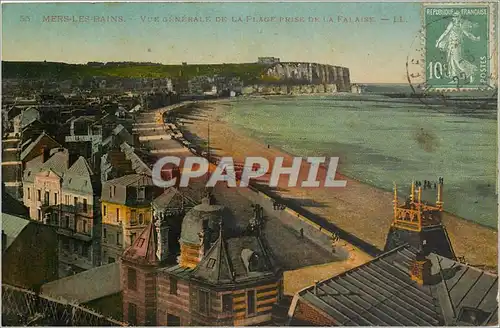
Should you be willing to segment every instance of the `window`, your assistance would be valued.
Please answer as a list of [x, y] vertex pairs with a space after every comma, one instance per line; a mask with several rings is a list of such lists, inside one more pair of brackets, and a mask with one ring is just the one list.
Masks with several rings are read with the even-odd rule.
[[121, 235], [118, 231], [118, 233], [116, 233], [116, 243], [119, 247], [121, 244]]
[[44, 198], [44, 203], [45, 205], [49, 205], [50, 198], [50, 194], [49, 191], [45, 191]]
[[180, 317], [170, 314], [167, 313], [167, 325], [170, 326], [181, 326], [181, 322]]
[[251, 291], [247, 291], [247, 314], [252, 315], [250, 314], [255, 314], [256, 310], [256, 295], [255, 290], [249, 290]]
[[128, 276], [127, 281], [129, 291], [130, 290], [137, 290], [137, 273], [135, 269], [129, 267], [128, 270]]
[[135, 225], [137, 224], [136, 211], [137, 210], [131, 210], [130, 225]]
[[145, 198], [145, 187], [140, 187], [138, 188], [137, 199], [139, 201], [143, 201]]
[[75, 208], [78, 206], [78, 197], [74, 197], [74, 201], [73, 204]]
[[107, 237], [107, 229], [105, 228], [103, 228], [103, 238], [106, 239]]
[[156, 323], [156, 311], [152, 310], [147, 310], [146, 313], [146, 321], [145, 325], [148, 326], [157, 326]]
[[37, 191], [37, 201], [41, 201], [41, 191], [39, 188]]
[[70, 205], [70, 196], [69, 195], [65, 195], [65, 203], [66, 205]]
[[27, 188], [27, 199], [30, 199], [30, 188]]
[[177, 279], [176, 279], [172, 277], [170, 277], [170, 294], [177, 295]]
[[107, 214], [107, 206], [105, 205], [103, 205], [103, 215], [106, 216]]
[[69, 240], [66, 238], [65, 237], [62, 241], [62, 246], [63, 250], [68, 251], [69, 251], [70, 246], [69, 245]]
[[86, 220], [84, 220], [83, 223], [83, 231], [84, 233], [88, 233], [88, 224]]
[[116, 186], [113, 186], [113, 198], [116, 194]]
[[66, 215], [64, 219], [64, 222], [63, 227], [65, 228], [69, 228], [70, 223], [69, 218], [70, 217]]
[[131, 303], [129, 303], [128, 306], [128, 322], [132, 325], [136, 325], [137, 323], [137, 307], [135, 304]]
[[82, 204], [83, 208], [82, 209], [84, 213], [87, 213], [87, 199], [85, 198], [83, 198], [83, 206]]
[[212, 258], [210, 258], [207, 264], [207, 268], [212, 269], [214, 267], [216, 260]]
[[40, 222], [42, 217], [41, 211], [39, 208], [37, 211], [37, 217]]
[[112, 198], [113, 196], [112, 190], [112, 186], [110, 186], [109, 191], [109, 197]]
[[209, 295], [207, 291], [200, 290], [199, 293], [199, 298], [198, 309], [200, 313], [206, 314], [208, 313], [209, 305]]
[[144, 217], [143, 213], [140, 213], [139, 216], [139, 223], [140, 225], [144, 224]]
[[222, 297], [222, 311], [225, 312], [231, 312], [233, 309], [233, 305], [232, 294], [223, 294]]
[[75, 221], [74, 217], [70, 217], [69, 219], [69, 223], [68, 228], [72, 230], [76, 229], [75, 228], [75, 223], [74, 219]]
[[145, 239], [144, 238], [140, 238], [137, 245], [138, 247], [142, 247], [145, 241]]
[[58, 203], [58, 193], [54, 193], [54, 205], [57, 205]]
[[119, 220], [120, 212], [118, 207], [116, 210], [116, 222], [117, 222], [121, 221]]
[[109, 257], [108, 259], [108, 263], [114, 263], [115, 261], [115, 259], [113, 257]]

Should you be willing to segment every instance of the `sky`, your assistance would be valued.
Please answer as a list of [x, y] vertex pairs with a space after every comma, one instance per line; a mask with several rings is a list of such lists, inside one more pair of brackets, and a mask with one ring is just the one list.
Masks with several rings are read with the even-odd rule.
[[[314, 62], [349, 67], [353, 82], [376, 83], [406, 83], [406, 62], [421, 28], [421, 5], [417, 3], [291, 3], [238, 3], [14, 3], [2, 4], [2, 59], [9, 61], [51, 61], [73, 63], [86, 63], [90, 61], [143, 61], [167, 64], [194, 63], [231, 63], [254, 62], [261, 56], [273, 56], [285, 61]], [[174, 17], [208, 17], [211, 22], [170, 22]], [[373, 22], [355, 23], [356, 17], [373, 17]], [[279, 21], [281, 17], [292, 17], [304, 21], [294, 22]], [[108, 16], [120, 17], [122, 21], [102, 22]], [[277, 21], [272, 22], [252, 21], [274, 16]], [[66, 16], [70, 22], [62, 22], [51, 16]], [[150, 17], [158, 17], [159, 22], [147, 22]], [[95, 16], [106, 16], [96, 20]], [[79, 18], [89, 22], [78, 22]], [[240, 16], [243, 21], [237, 21]]]

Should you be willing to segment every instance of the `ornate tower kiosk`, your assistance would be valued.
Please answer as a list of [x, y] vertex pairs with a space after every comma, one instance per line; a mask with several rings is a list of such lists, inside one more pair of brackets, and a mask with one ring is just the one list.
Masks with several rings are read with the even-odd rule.
[[404, 244], [409, 244], [426, 254], [433, 252], [442, 256], [455, 260], [456, 257], [445, 226], [441, 223], [441, 217], [443, 209], [443, 202], [442, 198], [443, 188], [443, 183], [437, 184], [437, 197], [435, 206], [428, 204], [421, 199], [422, 191], [421, 186], [415, 193], [415, 183], [412, 181], [410, 198], [402, 204], [398, 202], [397, 189], [397, 185], [394, 186], [394, 197], [393, 201], [394, 207], [393, 221], [390, 228], [386, 241], [384, 251], [388, 251]]

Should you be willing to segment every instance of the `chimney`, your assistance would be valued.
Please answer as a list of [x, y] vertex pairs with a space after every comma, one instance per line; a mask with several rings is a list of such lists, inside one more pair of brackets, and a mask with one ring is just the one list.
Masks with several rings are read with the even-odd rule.
[[318, 285], [319, 281], [317, 280], [315, 280], [314, 283], [314, 295], [315, 295], [319, 294], [317, 293]]
[[168, 239], [169, 227], [162, 213], [160, 216], [156, 218], [155, 223], [156, 232], [157, 236], [157, 245], [156, 254], [158, 261], [162, 261], [166, 260], [169, 254]]
[[77, 161], [80, 156], [79, 154], [71, 152], [69, 152], [68, 163], [68, 168], [70, 167]]
[[42, 163], [44, 163], [49, 159], [50, 155], [50, 149], [45, 145], [43, 146], [42, 147]]
[[431, 274], [431, 269], [432, 265], [430, 260], [425, 257], [422, 253], [418, 253], [414, 262], [411, 267], [410, 276], [412, 280], [416, 282], [420, 285], [425, 285], [430, 282]]

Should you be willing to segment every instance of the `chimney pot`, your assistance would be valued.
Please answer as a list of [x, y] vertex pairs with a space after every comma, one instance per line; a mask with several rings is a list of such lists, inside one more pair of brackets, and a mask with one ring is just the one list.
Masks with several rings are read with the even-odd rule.
[[317, 280], [315, 280], [314, 283], [314, 295], [317, 295], [317, 290], [319, 281]]
[[431, 270], [432, 264], [430, 260], [426, 258], [423, 254], [419, 253], [416, 258], [411, 267], [410, 276], [412, 280], [416, 282], [420, 285], [424, 285], [429, 284], [431, 276]]
[[43, 146], [42, 147], [42, 162], [44, 163], [49, 159], [50, 155], [50, 149], [45, 145]]

